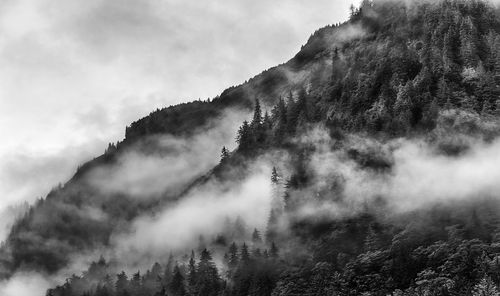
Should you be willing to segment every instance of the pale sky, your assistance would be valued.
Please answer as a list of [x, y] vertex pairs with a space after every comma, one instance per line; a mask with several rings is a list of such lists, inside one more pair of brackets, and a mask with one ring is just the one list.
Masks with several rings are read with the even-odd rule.
[[116, 142], [124, 137], [125, 126], [159, 107], [200, 98], [214, 97], [227, 87], [239, 84], [266, 69], [290, 59], [315, 30], [326, 25], [347, 20], [350, 0], [217, 0], [211, 1], [187, 0], [0, 0], [0, 136], [0, 211], [7, 205], [44, 196], [57, 183], [66, 181], [81, 163], [102, 153], [109, 142]]

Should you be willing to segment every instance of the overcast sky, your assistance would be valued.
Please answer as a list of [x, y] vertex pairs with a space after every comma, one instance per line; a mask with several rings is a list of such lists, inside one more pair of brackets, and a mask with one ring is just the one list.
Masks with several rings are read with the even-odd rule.
[[348, 15], [349, 0], [217, 0], [211, 1], [189, 0], [0, 0], [0, 136], [0, 210], [8, 204], [44, 196], [52, 186], [69, 178], [79, 164], [103, 152], [108, 142], [116, 142], [124, 137], [125, 126], [156, 108], [194, 99], [213, 97], [229, 86], [238, 84], [272, 66], [286, 61], [294, 55], [316, 29], [328, 24], [344, 21]]

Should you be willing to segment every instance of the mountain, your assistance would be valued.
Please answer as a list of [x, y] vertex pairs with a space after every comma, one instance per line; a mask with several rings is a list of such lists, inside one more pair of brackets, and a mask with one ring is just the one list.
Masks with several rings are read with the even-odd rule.
[[[24, 216], [16, 222], [1, 249], [1, 272], [6, 278], [17, 272], [35, 271], [56, 274], [76, 262], [104, 255], [79, 276], [74, 275], [64, 284], [48, 291], [47, 295], [239, 295], [497, 295], [500, 282], [500, 223], [497, 173], [500, 99], [500, 11], [492, 4], [479, 0], [412, 1], [364, 0], [358, 9], [353, 7], [349, 21], [317, 30], [292, 60], [264, 72], [241, 85], [227, 89], [216, 98], [177, 105], [155, 111], [127, 127], [124, 141], [110, 145], [104, 154], [81, 166], [71, 180], [31, 207]], [[130, 279], [121, 269], [149, 266], [150, 270], [134, 273]]]

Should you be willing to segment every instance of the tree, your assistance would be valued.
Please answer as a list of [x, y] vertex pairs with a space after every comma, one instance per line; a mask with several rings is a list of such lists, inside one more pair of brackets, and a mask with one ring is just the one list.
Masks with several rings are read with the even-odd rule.
[[257, 98], [255, 101], [255, 105], [253, 117], [252, 121], [250, 125], [251, 131], [253, 137], [253, 141], [256, 143], [261, 144], [265, 143], [266, 133], [265, 127], [263, 123], [262, 112], [259, 100]]
[[238, 145], [239, 150], [243, 151], [243, 152], [247, 151], [251, 148], [252, 144], [252, 137], [251, 128], [248, 122], [248, 121], [245, 120], [242, 125], [239, 129], [237, 133], [237, 137], [236, 140], [239, 146]]
[[175, 296], [182, 296], [186, 295], [185, 283], [184, 282], [184, 277], [178, 265], [176, 264], [174, 268], [173, 273], [172, 280], [169, 286], [170, 292]]
[[217, 269], [214, 262], [212, 261], [212, 257], [210, 253], [206, 248], [200, 253], [200, 260], [197, 267], [197, 274], [196, 289], [197, 295], [201, 296], [205, 296], [217, 295], [221, 287], [220, 281]]
[[254, 129], [262, 124], [262, 112], [260, 104], [260, 102], [257, 98], [255, 101], [255, 103], [253, 117], [251, 124], [252, 128], [254, 128]]
[[196, 293], [197, 274], [196, 267], [195, 256], [194, 251], [192, 251], [188, 266], [188, 288], [189, 292], [191, 295], [195, 295]]
[[254, 244], [258, 244], [262, 243], [262, 238], [260, 234], [260, 233], [257, 228], [255, 228], [253, 233], [252, 236], [252, 241]]
[[238, 252], [238, 248], [235, 242], [233, 242], [230, 246], [229, 248], [228, 255], [229, 256], [228, 261], [228, 267], [231, 268], [229, 269], [236, 268], [239, 262]]
[[240, 253], [241, 261], [242, 264], [247, 265], [250, 261], [250, 256], [249, 252], [248, 247], [245, 242], [244, 244], [243, 242]]
[[229, 152], [228, 150], [224, 145], [221, 151], [221, 156], [220, 163], [224, 163], [229, 157]]
[[128, 279], [126, 274], [122, 271], [121, 273], [117, 274], [117, 279], [115, 285], [115, 290], [117, 295], [119, 296], [123, 296], [128, 295]]
[[275, 143], [279, 145], [279, 144], [283, 143], [284, 140], [286, 135], [288, 122], [287, 121], [287, 107], [282, 97], [280, 97], [277, 104], [276, 105], [272, 110], [273, 120], [275, 122], [274, 139]]
[[472, 292], [472, 296], [499, 296], [500, 294], [496, 286], [493, 282], [489, 277], [486, 276], [482, 278], [480, 282], [475, 285]]
[[134, 273], [130, 281], [129, 285], [132, 295], [140, 295], [142, 290], [141, 279], [140, 271], [137, 271], [137, 273]]
[[167, 263], [165, 267], [163, 278], [163, 285], [166, 287], [168, 287], [172, 279], [173, 268], [174, 266], [174, 260], [172, 252], [171, 254], [170, 252]]

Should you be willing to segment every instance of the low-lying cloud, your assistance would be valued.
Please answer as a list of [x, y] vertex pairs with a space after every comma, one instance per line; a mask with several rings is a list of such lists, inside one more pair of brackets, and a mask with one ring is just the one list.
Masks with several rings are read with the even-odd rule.
[[220, 184], [210, 183], [198, 188], [177, 203], [169, 206], [153, 217], [144, 216], [135, 221], [129, 233], [117, 235], [113, 240], [119, 258], [132, 258], [137, 261], [144, 256], [152, 258], [164, 256], [169, 252], [181, 252], [197, 247], [200, 234], [209, 241], [216, 235], [222, 232], [226, 219], [233, 221], [239, 217], [251, 228], [265, 229], [271, 201], [271, 186], [269, 178], [269, 170], [266, 169], [251, 176], [240, 184], [234, 184], [226, 189]]
[[[87, 175], [87, 179], [91, 185], [105, 193], [121, 193], [130, 196], [144, 198], [159, 195], [168, 191], [171, 195], [184, 187], [189, 182], [212, 169], [220, 160], [220, 154], [223, 146], [232, 149], [235, 145], [234, 140], [238, 126], [248, 115], [244, 111], [228, 110], [217, 119], [211, 121], [210, 128], [197, 131], [191, 136], [185, 138], [166, 135], [153, 136], [147, 139], [147, 147], [139, 148], [144, 144], [138, 143], [139, 147], [130, 147], [120, 154], [116, 163], [110, 166], [98, 167]], [[154, 150], [148, 153], [143, 150]]]

